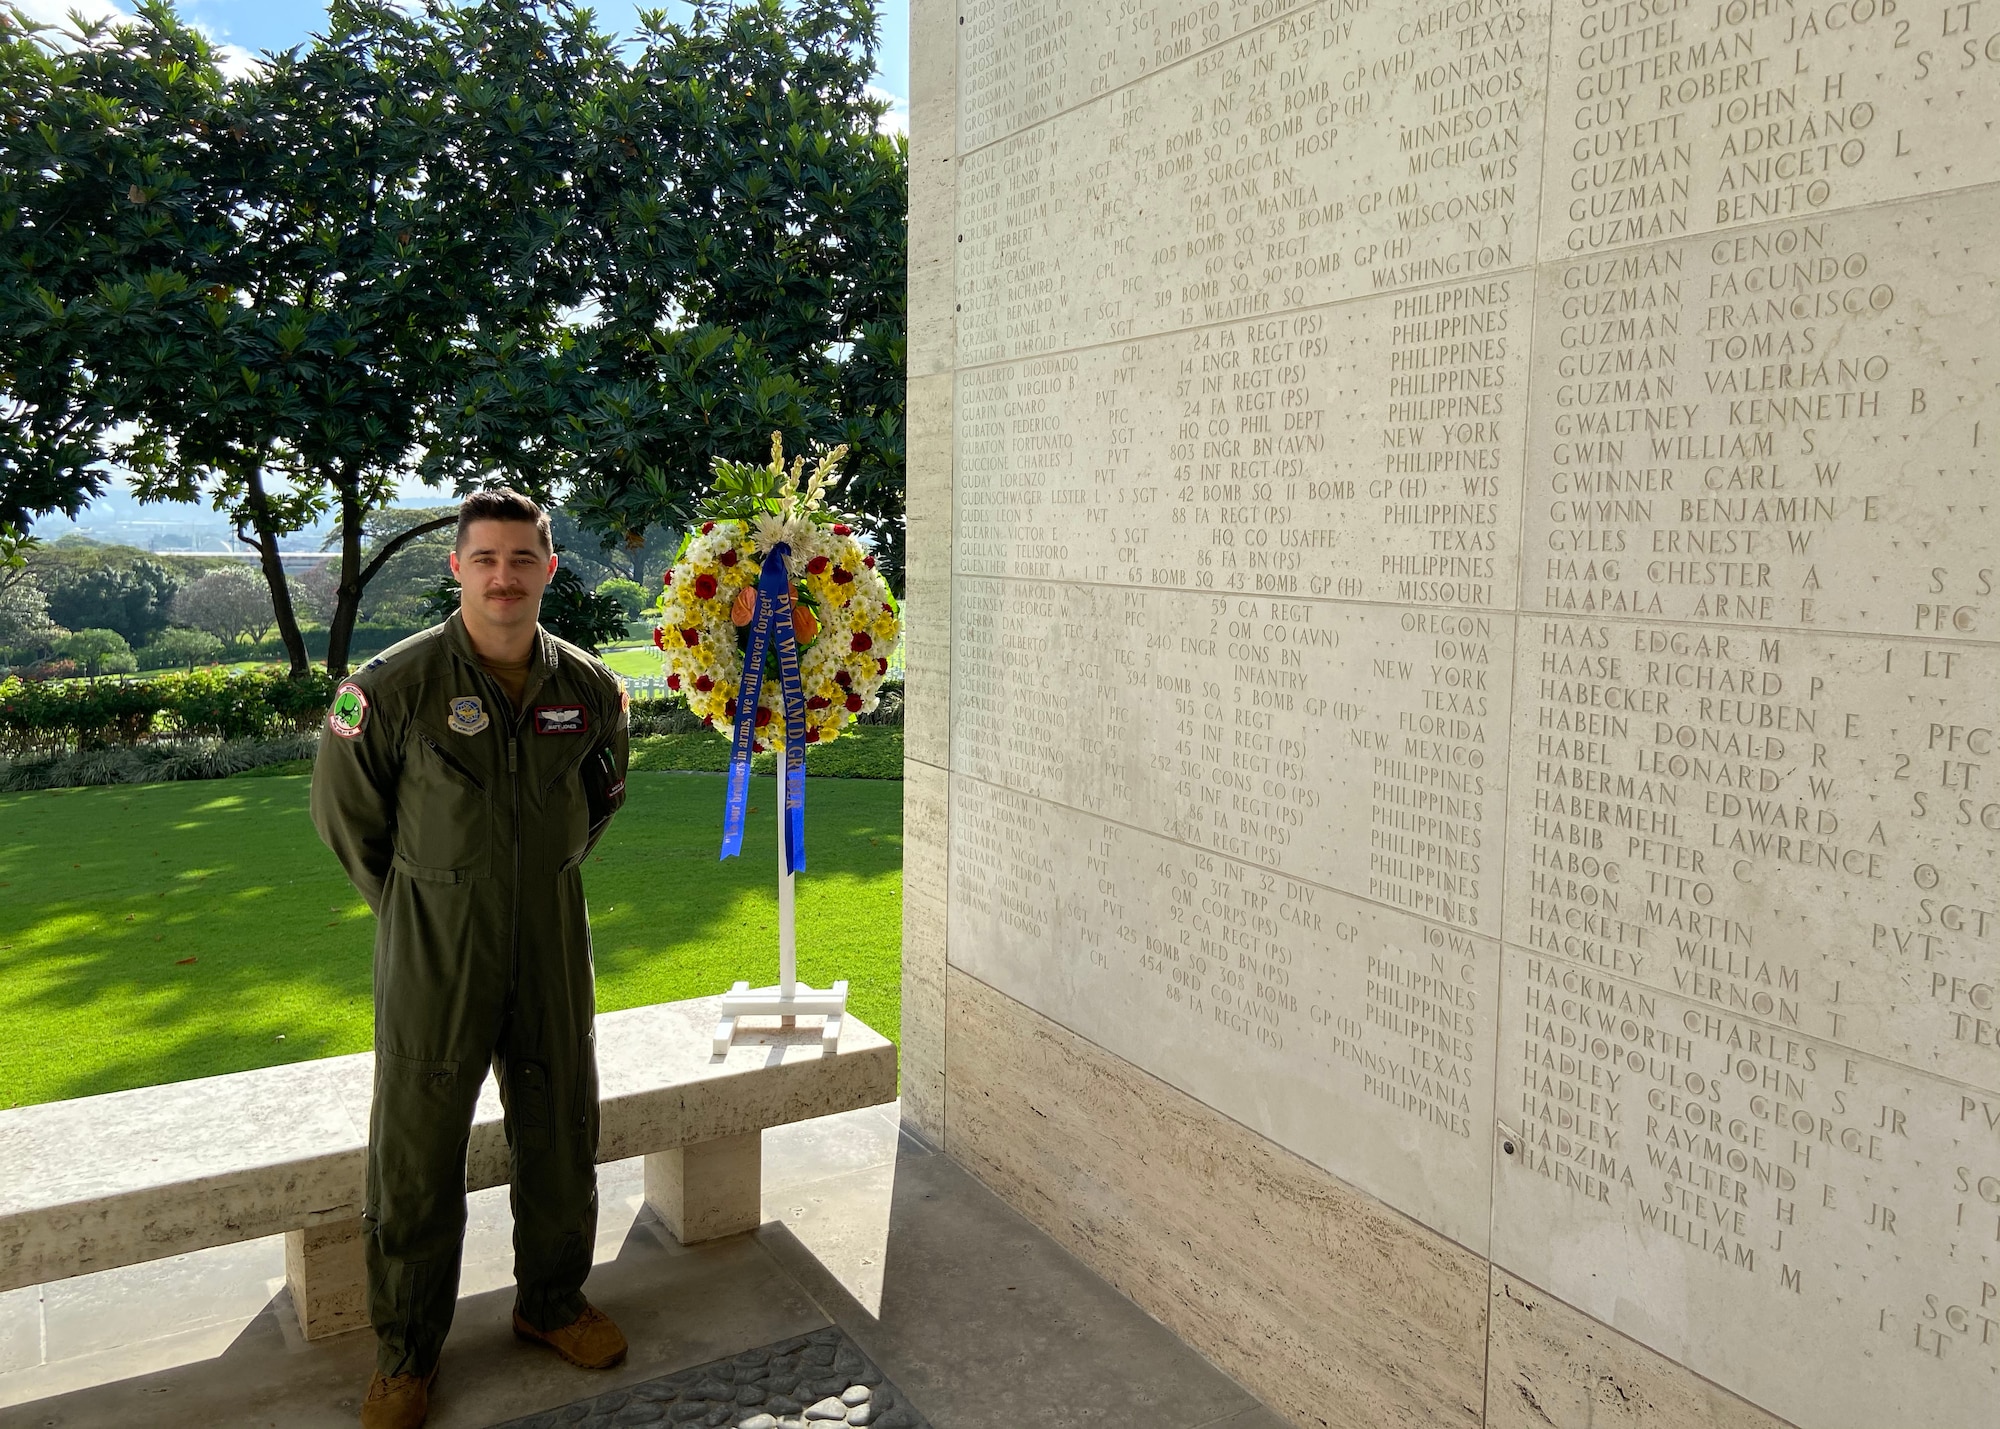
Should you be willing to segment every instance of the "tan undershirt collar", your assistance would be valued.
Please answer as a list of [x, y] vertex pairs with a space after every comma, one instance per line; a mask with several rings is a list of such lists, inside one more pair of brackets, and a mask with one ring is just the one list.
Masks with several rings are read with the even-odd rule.
[[481, 663], [488, 672], [501, 685], [516, 713], [520, 710], [524, 696], [528, 673], [534, 657], [533, 648], [518, 662], [504, 663], [481, 656]]

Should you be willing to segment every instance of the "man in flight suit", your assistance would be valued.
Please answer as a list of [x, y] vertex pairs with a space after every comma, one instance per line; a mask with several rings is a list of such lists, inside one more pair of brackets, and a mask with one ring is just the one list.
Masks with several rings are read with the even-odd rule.
[[540, 598], [556, 567], [547, 515], [526, 497], [501, 489], [476, 493], [462, 503], [451, 567], [461, 586], [461, 609], [444, 623], [392, 647], [339, 686], [312, 777], [311, 810], [315, 825], [379, 920], [374, 952], [376, 1061], [364, 1217], [369, 1313], [378, 1337], [377, 1369], [361, 1409], [365, 1429], [413, 1429], [422, 1423], [455, 1303], [466, 1214], [465, 1183], [469, 1127], [489, 1065], [502, 1093], [511, 1166], [517, 1296], [513, 1328], [585, 1368], [608, 1368], [624, 1358], [624, 1337], [582, 1294], [595, 1243], [598, 1118], [592, 959], [580, 867], [623, 799], [628, 747], [623, 685], [596, 658], [539, 628]]

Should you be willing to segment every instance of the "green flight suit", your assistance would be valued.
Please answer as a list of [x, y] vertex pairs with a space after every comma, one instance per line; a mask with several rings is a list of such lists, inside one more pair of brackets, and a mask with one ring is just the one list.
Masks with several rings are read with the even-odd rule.
[[519, 711], [477, 658], [458, 613], [370, 661], [339, 687], [314, 767], [310, 807], [315, 826], [378, 918], [374, 955], [376, 1057], [364, 1220], [370, 1310], [382, 1373], [427, 1372], [436, 1362], [454, 1312], [466, 1215], [465, 1184], [470, 1122], [489, 1065], [506, 1107], [519, 1312], [539, 1329], [560, 1328], [580, 1315], [595, 1240], [598, 1112], [591, 946], [580, 866], [623, 800], [629, 741], [622, 683], [595, 657], [539, 629]]

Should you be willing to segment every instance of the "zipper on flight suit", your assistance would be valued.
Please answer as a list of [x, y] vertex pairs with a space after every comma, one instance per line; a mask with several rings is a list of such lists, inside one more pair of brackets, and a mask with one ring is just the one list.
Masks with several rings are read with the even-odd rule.
[[508, 737], [508, 767], [513, 805], [514, 873], [512, 899], [511, 955], [507, 1004], [511, 1016], [519, 981], [520, 959], [520, 926], [522, 863], [522, 814], [518, 768], [518, 740], [520, 717], [517, 713], [514, 726]]

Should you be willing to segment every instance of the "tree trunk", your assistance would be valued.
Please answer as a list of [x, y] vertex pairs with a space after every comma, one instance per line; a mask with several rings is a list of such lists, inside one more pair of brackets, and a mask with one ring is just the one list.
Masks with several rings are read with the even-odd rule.
[[340, 575], [330, 626], [326, 669], [335, 680], [347, 673], [352, 632], [358, 618], [358, 607], [365, 585], [361, 570], [363, 523], [365, 517], [351, 473], [336, 481], [340, 499], [341, 544]]
[[276, 622], [290, 659], [292, 677], [302, 677], [309, 672], [309, 661], [278, 549], [278, 536], [271, 519], [260, 468], [253, 465], [247, 475], [248, 504], [263, 572], [271, 593]]
[[357, 513], [351, 523], [348, 518], [348, 489], [343, 487], [342, 577], [329, 639], [328, 671], [336, 677], [345, 673], [352, 630], [357, 621], [359, 603], [367, 585], [391, 558], [407, 544], [428, 533], [456, 523], [456, 514], [417, 524], [385, 541], [366, 565], [353, 574], [360, 561], [361, 514], [357, 500], [354, 507]]

